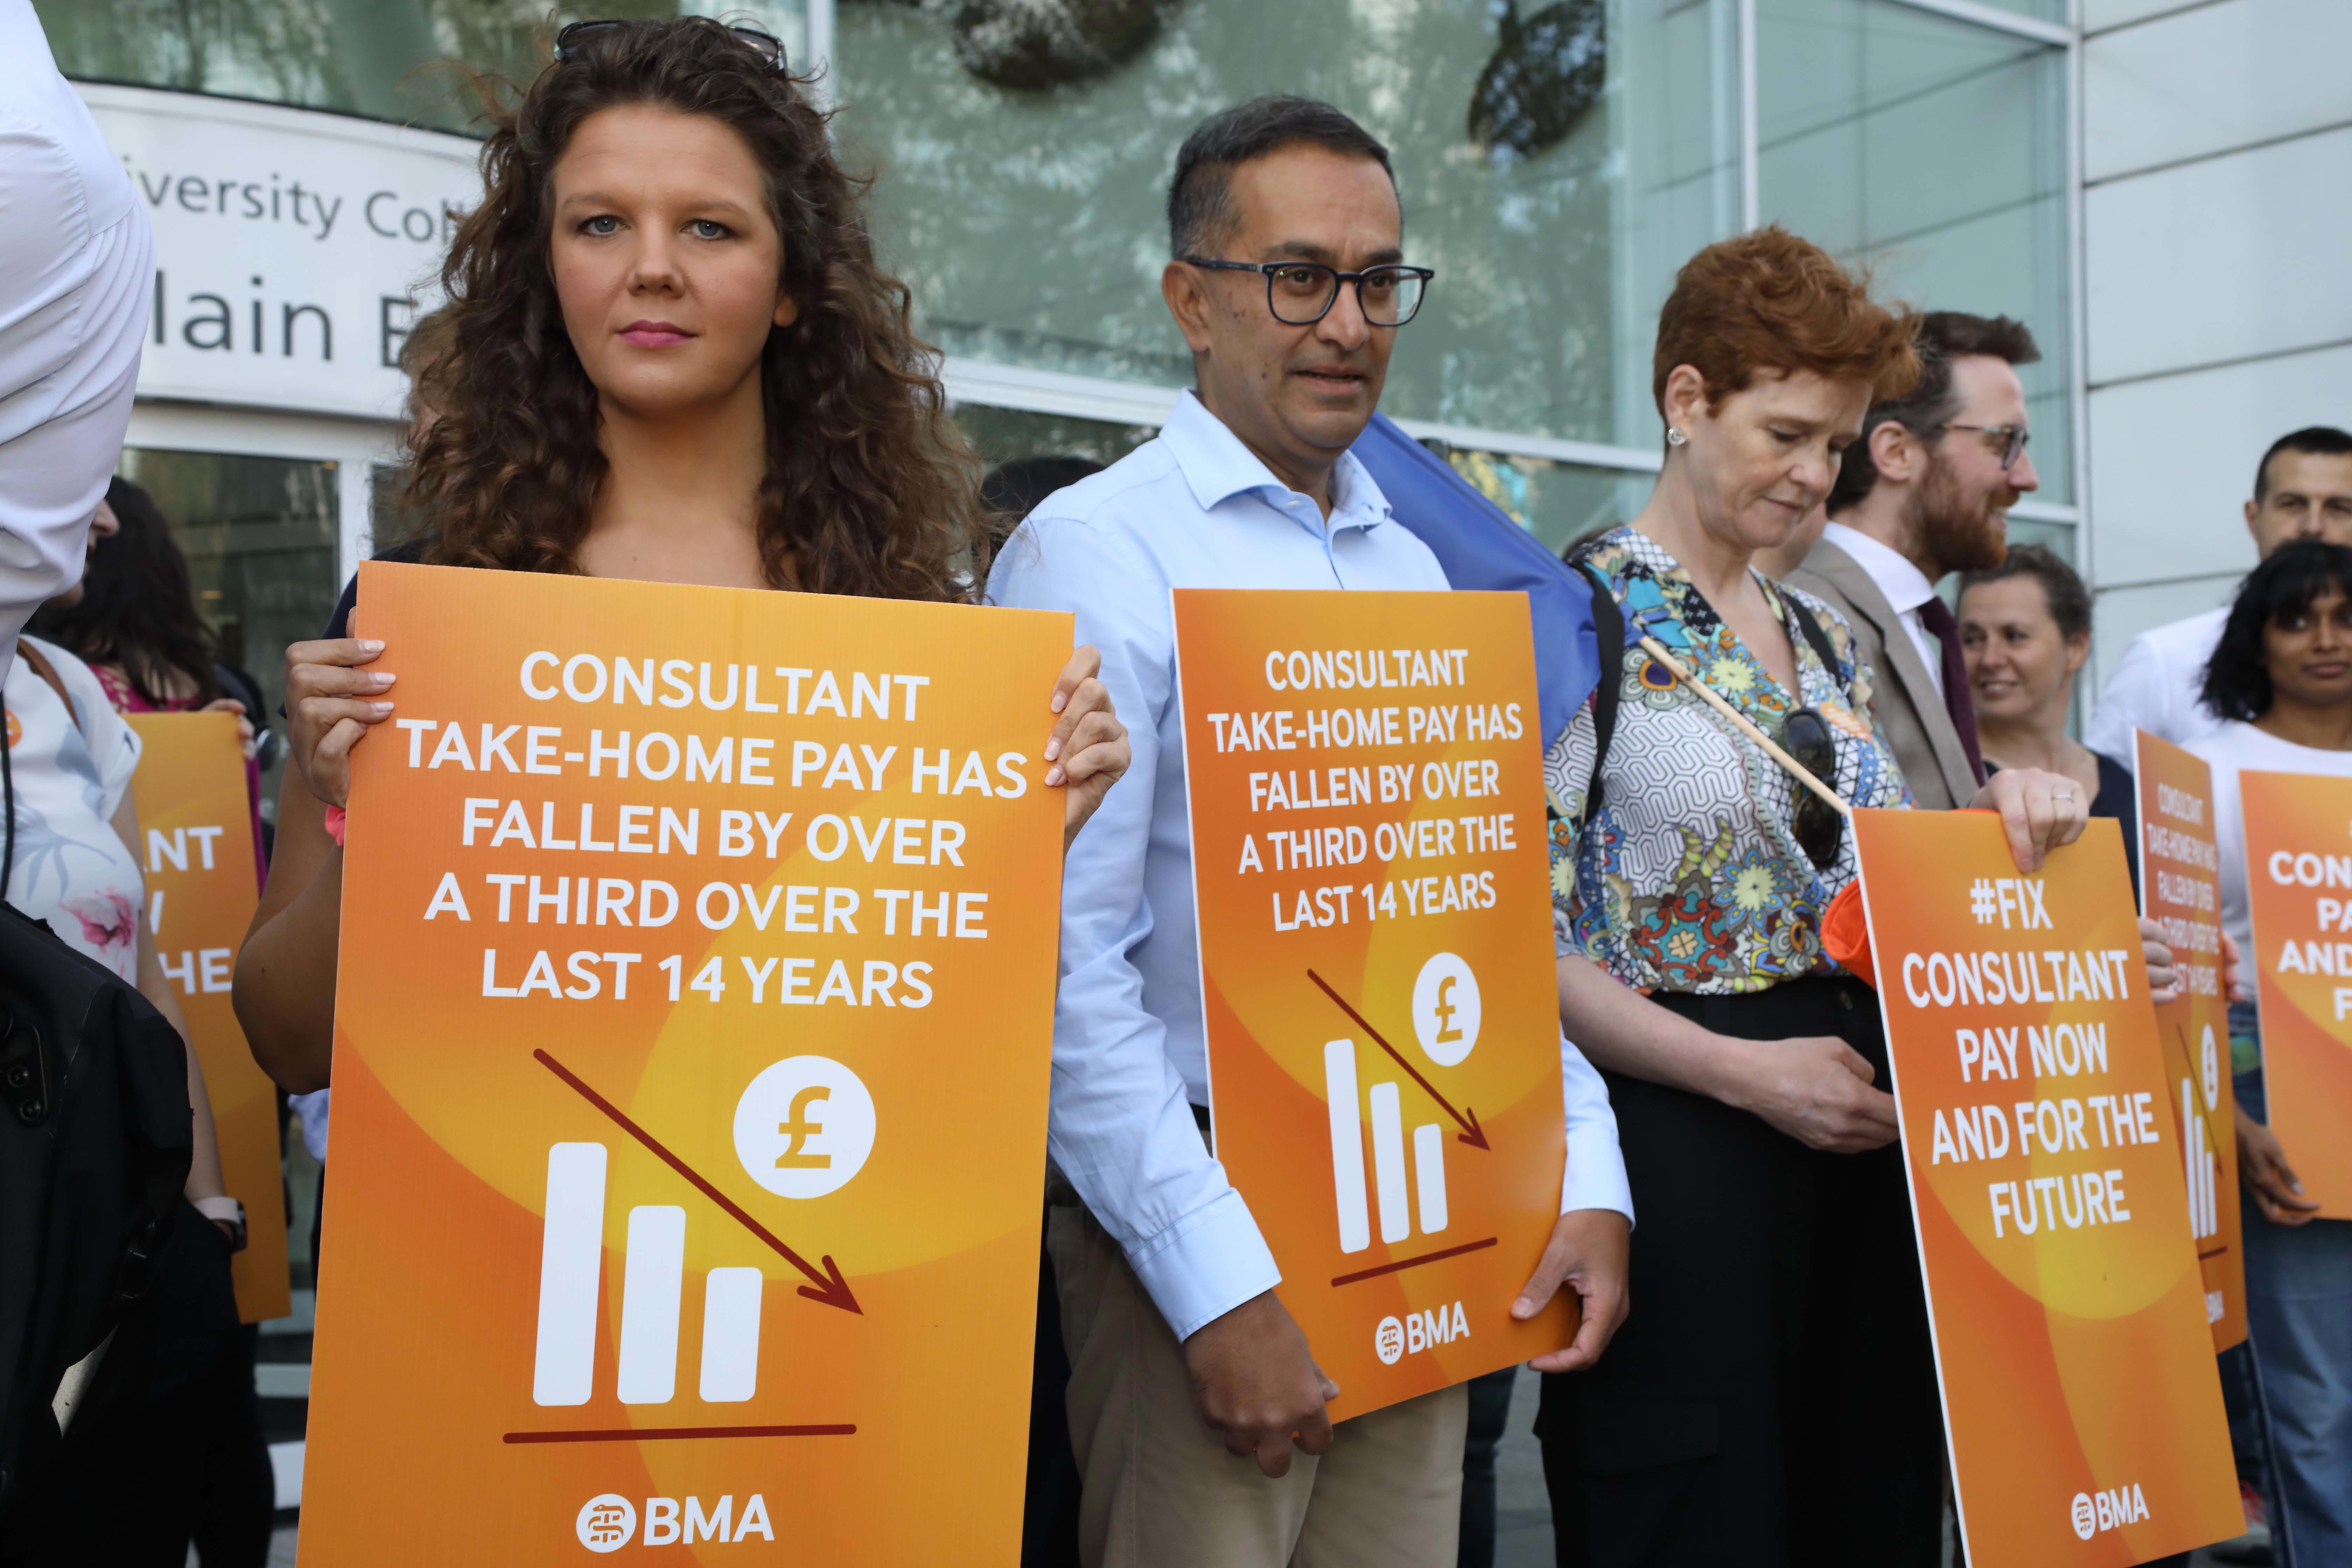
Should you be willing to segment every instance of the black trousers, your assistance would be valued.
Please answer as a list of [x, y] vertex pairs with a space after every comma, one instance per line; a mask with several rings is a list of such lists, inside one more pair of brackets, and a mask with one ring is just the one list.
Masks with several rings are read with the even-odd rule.
[[1497, 1547], [1498, 1525], [1497, 1450], [1507, 1430], [1512, 1394], [1518, 1368], [1515, 1364], [1472, 1379], [1468, 1382], [1463, 1486], [1456, 1568], [1494, 1568]]
[[44, 1486], [38, 1528], [0, 1543], [0, 1564], [20, 1568], [183, 1568], [193, 1543], [204, 1568], [264, 1568], [272, 1533], [274, 1479], [254, 1387], [254, 1333], [237, 1323], [226, 1243], [214, 1226], [184, 1202], [158, 1258], [158, 1288], [152, 1300], [152, 1343], [138, 1356], [144, 1394], [88, 1425], [77, 1420], [62, 1449], [58, 1472]]
[[[1612, 1073], [1608, 1079], [1636, 1210], [1631, 1258], [1631, 1314], [1595, 1369], [1545, 1377], [1538, 1421], [1561, 1568], [1937, 1568], [1945, 1485], [1941, 1413], [1899, 1144], [1857, 1155], [1822, 1154], [1716, 1100]], [[1811, 977], [1746, 996], [1654, 998], [1719, 1035], [1759, 1040], [1834, 1035], [1847, 1041], [1889, 1081], [1876, 999], [1859, 981]]]

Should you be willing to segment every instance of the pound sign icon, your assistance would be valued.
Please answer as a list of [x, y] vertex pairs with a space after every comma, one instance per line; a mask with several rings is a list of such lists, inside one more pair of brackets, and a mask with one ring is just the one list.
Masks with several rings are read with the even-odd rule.
[[823, 1131], [823, 1122], [809, 1120], [809, 1107], [814, 1103], [825, 1103], [830, 1095], [825, 1086], [814, 1085], [801, 1089], [791, 1100], [789, 1118], [777, 1130], [786, 1140], [785, 1150], [773, 1162], [778, 1169], [829, 1169], [833, 1163], [831, 1155], [806, 1152], [806, 1140]]
[[1458, 976], [1448, 973], [1440, 979], [1435, 1004], [1436, 1021], [1439, 1027], [1432, 1043], [1453, 1043], [1462, 1040], [1462, 1031], [1454, 1025], [1455, 1010], [1451, 997]]

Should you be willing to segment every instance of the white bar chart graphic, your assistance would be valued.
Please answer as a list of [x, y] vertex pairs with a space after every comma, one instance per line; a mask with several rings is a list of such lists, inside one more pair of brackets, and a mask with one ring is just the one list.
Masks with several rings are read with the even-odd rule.
[[[1375, 1082], [1366, 1092], [1360, 1089], [1354, 1040], [1344, 1038], [1328, 1041], [1324, 1051], [1337, 1221], [1341, 1252], [1349, 1255], [1367, 1249], [1371, 1242], [1370, 1205], [1376, 1196], [1381, 1242], [1391, 1245], [1410, 1238], [1417, 1216], [1421, 1235], [1444, 1232], [1448, 1223], [1443, 1128], [1434, 1121], [1412, 1129], [1412, 1169], [1409, 1184], [1400, 1085], [1394, 1081]], [[1363, 1124], [1368, 1119], [1370, 1129], [1372, 1179], [1369, 1194], [1364, 1167]]]
[[2179, 1081], [2185, 1173], [2193, 1237], [2200, 1241], [2219, 1233], [2219, 1157], [2209, 1144], [2204, 1119], [2198, 1112], [2192, 1081], [2185, 1077]]
[[[593, 1394], [608, 1152], [602, 1142], [564, 1142], [550, 1146], [533, 1387], [533, 1402], [543, 1406], [584, 1405]], [[615, 1394], [625, 1405], [664, 1405], [676, 1399], [684, 1288], [686, 1214], [677, 1205], [632, 1206], [627, 1220]], [[755, 1395], [763, 1275], [757, 1268], [710, 1268], [703, 1293], [703, 1338], [698, 1392], [706, 1403], [744, 1403]]]

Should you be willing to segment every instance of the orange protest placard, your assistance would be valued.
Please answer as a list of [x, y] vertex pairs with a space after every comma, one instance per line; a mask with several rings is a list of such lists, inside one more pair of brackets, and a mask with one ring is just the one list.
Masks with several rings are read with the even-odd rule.
[[2344, 1132], [2352, 1121], [2352, 943], [2344, 933], [2352, 930], [2352, 780], [2325, 775], [2242, 772], [2239, 774], [2254, 953], [2246, 956], [2257, 972], [2262, 1059], [2269, 1123], [2322, 1217], [2352, 1219], [2352, 1142]]
[[1940, 1381], [1959, 1518], [1969, 1561], [2011, 1567], [2133, 1564], [2237, 1533], [2243, 1527], [2182, 1172], [2117, 824], [2100, 818], [2032, 877], [2017, 873], [1997, 817], [1989, 812], [1857, 811], [1854, 829]]
[[1063, 795], [1043, 785], [1051, 687], [1073, 644], [1069, 616], [371, 563], [360, 571], [360, 624], [399, 679], [395, 717], [357, 748], [345, 856], [333, 1105], [300, 1557], [309, 1565], [556, 1562], [675, 1544], [682, 1561], [789, 1559], [872, 1565], [1013, 1560], [1021, 1522], [1057, 930]]
[[1284, 1275], [1279, 1294], [1340, 1391], [1332, 1415], [1356, 1415], [1568, 1344], [1574, 1322], [1563, 1304], [1517, 1325], [1507, 1309], [1540, 1257], [1559, 1213], [1565, 1138], [1532, 643], [1527, 601], [1519, 595], [1178, 590], [1174, 595], [1215, 1150], [1264, 1234]]
[[2238, 1182], [2234, 1100], [2221, 951], [2219, 856], [2210, 771], [2201, 759], [2146, 731], [2135, 731], [2136, 777], [2141, 839], [2142, 913], [2159, 923], [2188, 982], [2180, 997], [2156, 1009], [2175, 1129], [2181, 1138], [2189, 1215], [2206, 1288], [2206, 1310], [2217, 1352], [2247, 1338]]
[[226, 1190], [245, 1205], [248, 1243], [231, 1261], [240, 1321], [250, 1323], [285, 1316], [291, 1308], [276, 1087], [256, 1064], [231, 1005], [234, 962], [257, 902], [257, 864], [245, 761], [235, 715], [226, 713], [124, 714], [143, 745], [131, 789], [145, 844], [134, 847], [143, 860], [152, 936], [163, 972], [179, 996], [211, 1101]]

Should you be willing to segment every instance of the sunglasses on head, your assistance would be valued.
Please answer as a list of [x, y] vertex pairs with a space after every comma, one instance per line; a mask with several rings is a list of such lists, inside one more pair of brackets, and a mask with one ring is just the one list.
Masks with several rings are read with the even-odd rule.
[[[768, 68], [779, 74], [786, 74], [787, 61], [782, 42], [761, 29], [734, 25], [726, 29], [730, 36], [760, 56]], [[623, 28], [632, 24], [623, 19], [578, 20], [563, 26], [557, 35], [553, 50], [553, 58], [560, 63], [575, 58], [579, 40], [595, 33]]]

